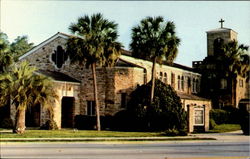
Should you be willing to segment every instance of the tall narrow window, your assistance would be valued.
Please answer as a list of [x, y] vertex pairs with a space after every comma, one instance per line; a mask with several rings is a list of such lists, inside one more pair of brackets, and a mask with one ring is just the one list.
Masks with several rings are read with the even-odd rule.
[[167, 73], [164, 73], [163, 83], [164, 82], [166, 85], [167, 83]]
[[171, 73], [171, 85], [174, 89], [175, 87], [175, 74], [173, 73]]
[[121, 93], [121, 108], [126, 108], [127, 104], [127, 93]]
[[196, 79], [196, 92], [200, 92], [200, 84], [198, 79]]
[[92, 116], [96, 115], [95, 105], [95, 101], [87, 101], [87, 115]]
[[163, 81], [163, 73], [161, 71], [160, 74], [159, 80]]
[[181, 81], [180, 80], [180, 76], [178, 76], [178, 90], [180, 90], [180, 85]]
[[182, 75], [181, 80], [181, 90], [184, 91], [184, 77]]
[[195, 92], [196, 84], [195, 79], [193, 77], [192, 87], [193, 85], [192, 90], [192, 92]]

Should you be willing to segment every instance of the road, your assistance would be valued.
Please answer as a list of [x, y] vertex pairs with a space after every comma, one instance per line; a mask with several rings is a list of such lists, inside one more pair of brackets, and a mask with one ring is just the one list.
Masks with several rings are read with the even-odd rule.
[[1, 157], [4, 158], [62, 158], [60, 159], [69, 158], [96, 159], [157, 159], [184, 158], [206, 157], [211, 158], [217, 158], [221, 157], [230, 158], [242, 158], [249, 159], [249, 141], [241, 142], [243, 141], [238, 142], [204, 141], [188, 141], [168, 142], [149, 142], [143, 143], [139, 142], [127, 143], [1, 143]]

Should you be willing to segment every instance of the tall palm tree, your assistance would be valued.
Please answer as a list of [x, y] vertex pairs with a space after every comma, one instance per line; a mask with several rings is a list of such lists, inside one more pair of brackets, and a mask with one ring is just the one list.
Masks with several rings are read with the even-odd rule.
[[117, 30], [117, 24], [112, 21], [111, 22], [103, 18], [102, 14], [98, 13], [94, 14], [90, 17], [86, 15], [78, 19], [77, 23], [72, 23], [68, 29], [76, 36], [69, 39], [67, 45], [67, 50], [70, 56], [71, 62], [77, 62], [87, 67], [91, 66], [92, 70], [93, 82], [94, 97], [96, 109], [97, 123], [97, 130], [99, 131], [101, 130], [100, 117], [99, 105], [98, 98], [97, 94], [98, 94], [96, 78], [96, 66], [112, 66], [118, 57], [121, 53], [121, 49], [122, 45], [116, 41], [118, 37]]
[[40, 104], [44, 106], [48, 106], [54, 101], [57, 96], [53, 88], [52, 83], [50, 79], [42, 75], [34, 74], [34, 71], [36, 71], [36, 67], [31, 67], [27, 62], [23, 62], [17, 67], [13, 67], [13, 69], [0, 75], [0, 106], [4, 105], [9, 101], [16, 106], [16, 113], [15, 124], [13, 130], [14, 133], [24, 133], [25, 129], [25, 113], [27, 108], [35, 105]]
[[161, 63], [163, 61], [168, 62], [166, 63], [171, 64], [176, 57], [177, 55], [178, 49], [177, 49], [180, 43], [180, 39], [176, 36], [175, 31], [175, 27], [174, 23], [169, 21], [165, 22], [164, 21], [163, 17], [159, 16], [154, 18], [152, 17], [148, 17], [144, 19], [142, 19], [139, 25], [133, 28], [132, 29], [132, 41], [130, 45], [130, 47], [132, 51], [132, 56], [139, 58], [141, 58], [152, 61], [152, 67], [151, 78], [152, 84], [150, 101], [153, 102], [154, 94], [154, 90], [156, 71], [155, 66], [157, 62]]

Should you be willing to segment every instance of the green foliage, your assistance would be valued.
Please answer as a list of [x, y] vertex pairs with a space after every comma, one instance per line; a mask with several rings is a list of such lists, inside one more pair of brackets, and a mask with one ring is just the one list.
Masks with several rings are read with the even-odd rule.
[[247, 108], [247, 106], [243, 104], [242, 106], [242, 103], [239, 107], [240, 109], [240, 113], [239, 111], [240, 117], [240, 125], [244, 135], [250, 135], [250, 113], [247, 109], [246, 106]]
[[15, 42], [11, 43], [10, 48], [11, 53], [15, 56], [15, 60], [17, 60], [18, 56], [19, 57], [30, 50], [34, 45], [33, 43], [29, 43], [28, 41], [28, 37], [26, 36], [19, 36], [13, 41]]
[[164, 21], [163, 17], [159, 16], [154, 18], [152, 17], [145, 17], [147, 18], [141, 20], [140, 24], [132, 29], [132, 43], [131, 41], [130, 47], [132, 51], [132, 56], [152, 61], [156, 56], [158, 60], [159, 63], [163, 60], [167, 62], [168, 63], [172, 63], [175, 58], [177, 55], [177, 51], [178, 51], [177, 47], [179, 46], [180, 40], [176, 35], [175, 32], [175, 27], [174, 23], [169, 21], [165, 22]]
[[98, 13], [99, 14], [94, 14], [90, 17], [86, 15], [79, 18], [77, 23], [72, 23], [68, 29], [75, 35], [70, 38], [67, 43], [67, 50], [70, 56], [72, 62], [79, 62], [83, 64], [86, 62], [87, 68], [90, 64], [95, 63], [99, 64], [101, 66], [112, 66], [115, 62], [121, 53], [121, 49], [122, 45], [117, 41], [118, 36], [117, 31], [117, 24], [114, 22], [103, 18], [102, 14]]
[[0, 127], [3, 128], [13, 128], [13, 121], [8, 117], [9, 118], [4, 118], [0, 123]]
[[58, 130], [59, 129], [55, 121], [53, 120], [48, 120], [45, 124], [40, 127], [41, 130]]
[[223, 109], [214, 109], [210, 110], [210, 119], [214, 120], [216, 124], [235, 124], [239, 123], [240, 113], [239, 115], [239, 110], [236, 108], [231, 107], [227, 107]]
[[187, 125], [186, 113], [182, 107], [180, 99], [175, 92], [170, 86], [165, 84], [159, 80], [156, 80], [155, 95], [154, 101], [150, 106], [149, 91], [151, 87], [151, 83], [144, 85], [138, 87], [131, 95], [131, 99], [128, 105], [127, 111], [130, 115], [128, 117], [134, 119], [134, 122], [129, 124], [139, 124], [134, 127], [146, 130], [164, 130], [176, 128], [178, 130], [185, 129]]
[[[11, 70], [0, 75], [0, 106], [4, 106], [10, 101], [15, 105], [17, 110], [26, 110], [28, 106], [29, 107], [37, 105], [35, 104], [40, 104], [44, 106], [50, 107], [57, 97], [57, 96], [52, 84], [51, 79], [42, 75], [35, 74], [36, 68], [34, 67], [28, 66], [30, 65], [26, 62], [22, 62], [19, 66], [12, 67]], [[18, 122], [19, 118], [18, 119], [17, 117], [16, 122]], [[25, 127], [24, 124], [23, 127]]]
[[211, 130], [208, 131], [212, 133], [217, 133], [230, 132], [238, 130], [240, 130], [240, 125], [238, 124], [219, 124], [221, 125], [217, 125]]
[[187, 131], [185, 130], [178, 130], [174, 128], [170, 129], [169, 129], [164, 132], [165, 135], [168, 136], [186, 136], [187, 135]]
[[214, 129], [216, 126], [217, 125], [215, 121], [213, 120], [215, 119], [210, 119], [209, 122], [209, 126], [210, 130]]

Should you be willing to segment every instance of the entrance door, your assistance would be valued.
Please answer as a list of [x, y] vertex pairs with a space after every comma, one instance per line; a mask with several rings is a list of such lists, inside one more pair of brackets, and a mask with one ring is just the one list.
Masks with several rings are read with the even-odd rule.
[[61, 113], [62, 111], [61, 120], [61, 127], [64, 128], [72, 128], [73, 126], [74, 110], [74, 98], [72, 97], [64, 97], [62, 98]]
[[40, 125], [40, 112], [41, 114], [40, 108], [40, 104], [38, 104], [36, 105], [31, 107], [26, 110], [25, 119], [25, 123], [27, 127], [39, 127]]

